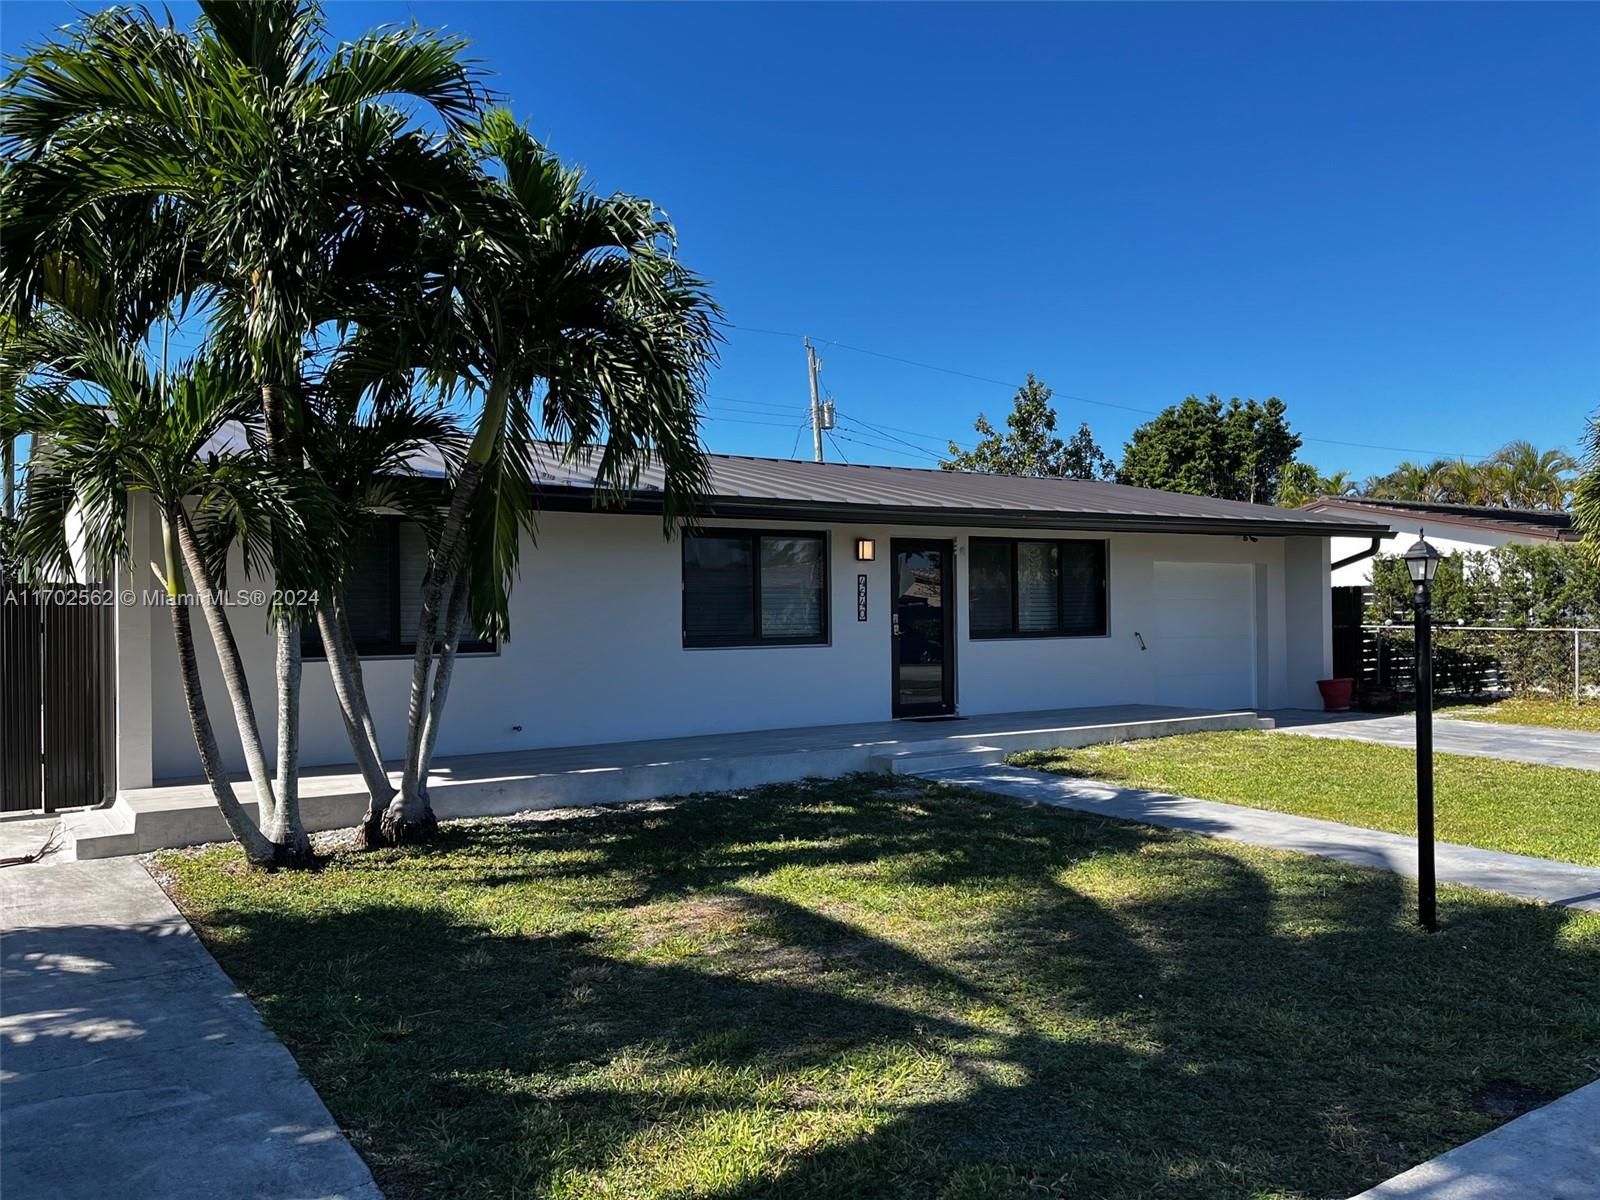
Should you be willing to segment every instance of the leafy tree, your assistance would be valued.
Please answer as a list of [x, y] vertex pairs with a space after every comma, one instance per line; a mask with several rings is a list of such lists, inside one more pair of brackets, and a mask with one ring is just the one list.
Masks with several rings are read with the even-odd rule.
[[1235, 398], [1226, 403], [1212, 394], [1203, 400], [1192, 395], [1134, 430], [1116, 475], [1118, 483], [1232, 500], [1264, 503], [1276, 496], [1282, 475], [1302, 443], [1285, 420], [1286, 406], [1275, 397], [1262, 402]]
[[1080, 423], [1079, 429], [1066, 443], [1062, 457], [1060, 477], [1072, 479], [1110, 481], [1115, 478], [1116, 464], [1096, 442], [1087, 423]]
[[[1440, 563], [1433, 588], [1433, 615], [1435, 622], [1436, 673], [1441, 687], [1467, 692], [1481, 691], [1486, 681], [1494, 677], [1514, 691], [1538, 690], [1546, 694], [1569, 695], [1573, 685], [1572, 634], [1538, 632], [1550, 628], [1592, 627], [1600, 623], [1600, 558], [1579, 546], [1546, 543], [1535, 545], [1509, 544], [1491, 550], [1446, 556]], [[1409, 653], [1413, 587], [1398, 548], [1374, 559], [1372, 603], [1367, 618], [1376, 623], [1394, 622], [1384, 636], [1402, 656]], [[1581, 686], [1600, 686], [1600, 658], [1586, 645], [1581, 650]], [[1455, 625], [1510, 626], [1511, 630], [1456, 629]]]
[[1022, 476], [1106, 480], [1114, 474], [1114, 464], [1097, 444], [1087, 423], [1083, 423], [1069, 441], [1063, 441], [1056, 433], [1058, 417], [1050, 402], [1053, 392], [1030, 372], [1024, 385], [1017, 391], [1004, 435], [995, 430], [985, 415], [980, 413], [973, 427], [980, 436], [978, 444], [969, 452], [953, 442], [949, 443], [949, 457], [940, 463], [942, 469]]

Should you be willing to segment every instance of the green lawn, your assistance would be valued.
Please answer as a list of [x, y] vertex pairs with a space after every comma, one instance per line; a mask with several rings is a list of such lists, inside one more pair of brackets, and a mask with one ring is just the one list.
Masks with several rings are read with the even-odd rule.
[[1600, 1072], [1600, 918], [1444, 888], [1445, 931], [1427, 936], [1410, 926], [1411, 885], [1392, 875], [878, 776], [518, 823], [453, 823], [430, 849], [335, 854], [319, 874], [247, 873], [232, 848], [163, 855], [182, 906], [225, 967], [287, 1043], [392, 1200], [425, 1197], [920, 1198], [1342, 1197], [1491, 1128], [1517, 1110], [1505, 1102], [1566, 1092]]
[[[1021, 765], [1188, 796], [1310, 816], [1403, 834], [1415, 833], [1415, 757], [1411, 750], [1354, 741], [1250, 731], [1203, 734], [1021, 755], [1012, 760]], [[1589, 865], [1600, 865], [1600, 773], [1454, 755], [1439, 754], [1435, 761], [1436, 825], [1438, 840]]]
[[1490, 706], [1453, 708], [1441, 712], [1441, 716], [1502, 723], [1542, 726], [1581, 731], [1600, 732], [1600, 700], [1580, 704], [1569, 700], [1561, 700], [1517, 697], [1498, 702]]

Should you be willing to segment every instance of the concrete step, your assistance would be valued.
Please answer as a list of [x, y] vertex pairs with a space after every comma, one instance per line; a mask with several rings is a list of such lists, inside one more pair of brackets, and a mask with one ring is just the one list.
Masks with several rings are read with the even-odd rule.
[[65, 857], [78, 861], [115, 857], [137, 853], [140, 849], [133, 811], [120, 798], [111, 808], [95, 809], [66, 814], [62, 818], [67, 844], [63, 850]]
[[902, 753], [874, 755], [871, 760], [871, 769], [897, 774], [915, 774], [996, 764], [1004, 761], [1007, 751], [995, 747], [978, 746], [956, 750], [943, 749], [919, 752], [914, 748]]

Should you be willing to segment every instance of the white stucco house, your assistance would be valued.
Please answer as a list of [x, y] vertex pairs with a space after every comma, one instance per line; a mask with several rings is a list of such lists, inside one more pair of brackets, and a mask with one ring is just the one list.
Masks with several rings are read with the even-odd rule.
[[[1425, 531], [1427, 540], [1445, 555], [1486, 550], [1506, 544], [1537, 544], [1578, 541], [1580, 537], [1568, 512], [1545, 510], [1527, 510], [1416, 501], [1400, 501], [1361, 497], [1324, 497], [1302, 506], [1299, 512], [1369, 519], [1386, 523], [1397, 535], [1380, 553], [1401, 554]], [[1332, 587], [1368, 587], [1372, 580], [1372, 557], [1363, 557], [1333, 570]], [[1336, 563], [1370, 545], [1364, 538], [1342, 536], [1333, 538], [1332, 553]]]
[[[525, 546], [508, 640], [470, 646], [457, 667], [438, 758], [861, 722], [1132, 704], [1251, 710], [1319, 706], [1316, 681], [1330, 674], [1330, 545], [1387, 533], [1382, 513], [1286, 510], [1096, 483], [715, 455], [700, 528], [664, 539], [657, 481], [647, 475], [620, 510], [596, 511], [590, 476], [544, 451], [537, 544]], [[116, 773], [120, 793], [197, 778], [198, 762], [182, 700], [168, 617], [159, 607], [134, 603], [116, 609]], [[348, 597], [380, 738], [399, 752], [424, 548], [420, 532], [395, 522], [362, 551], [368, 563]], [[332, 768], [352, 759], [326, 668], [309, 638], [303, 683], [302, 762]], [[240, 607], [232, 615], [269, 743], [274, 662], [264, 612]], [[243, 766], [211, 648], [199, 635], [206, 684], [229, 766]], [[159, 561], [159, 531], [148, 512], [138, 526], [133, 562]], [[137, 590], [153, 583], [144, 570], [121, 582]]]

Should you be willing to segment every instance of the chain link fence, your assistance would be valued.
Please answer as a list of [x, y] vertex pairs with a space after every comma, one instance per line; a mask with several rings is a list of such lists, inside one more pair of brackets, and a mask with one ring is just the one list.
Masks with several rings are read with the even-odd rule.
[[[1433, 627], [1435, 691], [1464, 698], [1524, 695], [1579, 701], [1600, 699], [1600, 626], [1546, 626], [1472, 625], [1440, 622]], [[1406, 695], [1414, 691], [1414, 632], [1408, 624], [1363, 624], [1362, 683]]]

